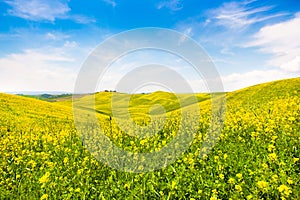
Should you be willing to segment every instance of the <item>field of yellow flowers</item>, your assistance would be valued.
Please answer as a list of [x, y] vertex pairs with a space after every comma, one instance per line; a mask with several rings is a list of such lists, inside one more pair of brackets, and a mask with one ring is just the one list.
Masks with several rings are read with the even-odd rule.
[[[76, 130], [73, 119], [71, 103], [67, 101], [56, 103], [51, 103], [29, 98], [4, 94], [0, 94], [0, 199], [192, 199], [300, 199], [300, 96], [300, 78], [294, 78], [254, 86], [226, 94], [226, 119], [220, 137], [211, 152], [204, 156], [199, 156], [202, 144], [210, 125], [211, 116], [209, 110], [210, 101], [207, 94], [197, 94], [201, 115], [193, 141], [189, 149], [182, 154], [175, 162], [161, 169], [146, 173], [131, 173], [115, 170], [96, 160], [84, 146]], [[161, 103], [169, 112], [163, 129], [153, 136], [141, 140], [125, 133], [119, 129], [113, 119], [109, 121], [110, 110], [104, 105], [96, 104], [99, 122], [105, 133], [115, 144], [124, 149], [135, 152], [151, 152], [160, 149], [172, 140], [176, 132], [179, 115], [174, 108], [178, 108], [178, 104], [170, 93], [157, 92], [157, 93], [134, 96], [130, 104], [133, 115], [138, 123], [149, 123], [144, 118], [149, 107], [153, 103]], [[109, 99], [106, 94], [98, 93], [95, 98], [105, 97]], [[184, 116], [184, 120], [189, 121], [191, 116]], [[188, 99], [188, 95], [181, 97]], [[143, 104], [139, 102], [142, 98]]]

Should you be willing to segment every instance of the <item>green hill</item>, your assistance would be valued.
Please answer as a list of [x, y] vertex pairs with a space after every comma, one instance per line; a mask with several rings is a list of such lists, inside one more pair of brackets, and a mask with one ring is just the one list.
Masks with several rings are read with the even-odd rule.
[[293, 79], [288, 79], [270, 82], [256, 85], [232, 92], [227, 94], [227, 100], [228, 102], [232, 101], [233, 102], [238, 101], [242, 103], [244, 105], [248, 105], [250, 106], [254, 104], [264, 104], [274, 100], [295, 96], [299, 96], [300, 90], [300, 78], [291, 78]]
[[[119, 116], [129, 111], [132, 116], [143, 116], [148, 114], [151, 109], [153, 113], [161, 114], [161, 108], [155, 107], [157, 105], [161, 105], [165, 112], [169, 112], [185, 107], [189, 106], [197, 100], [200, 102], [207, 100], [210, 100], [210, 94], [197, 94], [193, 95], [189, 94], [175, 94], [161, 91], [148, 94], [128, 94], [113, 92], [98, 92], [100, 93], [86, 95], [80, 99], [81, 103], [88, 109], [92, 109], [94, 106], [90, 104], [95, 98], [95, 108], [98, 113], [108, 115], [112, 115], [112, 108], [113, 106]], [[62, 101], [64, 100], [55, 103], [61, 105], [72, 106], [72, 100]]]

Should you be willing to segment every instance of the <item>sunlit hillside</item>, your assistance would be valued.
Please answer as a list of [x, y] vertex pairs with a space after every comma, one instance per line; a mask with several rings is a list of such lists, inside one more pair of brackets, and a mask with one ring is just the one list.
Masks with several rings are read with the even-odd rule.
[[[187, 94], [175, 94], [167, 92], [157, 91], [157, 92], [146, 94], [129, 94], [114, 92], [99, 92], [95, 94], [90, 94], [80, 98], [82, 102], [86, 101], [85, 107], [90, 109], [94, 109], [94, 106], [89, 103], [94, 99], [96, 104], [95, 108], [98, 113], [106, 115], [112, 115], [112, 108], [113, 106], [118, 114], [119, 112], [122, 117], [122, 113], [131, 112], [132, 117], [139, 116], [144, 116], [148, 114], [151, 110], [155, 113], [155, 106], [159, 105], [163, 108], [164, 112], [170, 112], [176, 110], [180, 108], [186, 107], [197, 102], [202, 102], [206, 100], [210, 100], [211, 96], [210, 94], [193, 94], [195, 95]], [[56, 99], [55, 105], [56, 104], [68, 106], [72, 107], [72, 100], [64, 100], [60, 99]], [[161, 108], [156, 108], [157, 109]]]
[[[295, 78], [262, 84], [226, 94], [226, 116], [223, 129], [212, 151], [206, 153], [202, 148], [203, 142], [208, 138], [207, 131], [211, 125], [210, 102], [210, 94], [197, 94], [198, 106], [193, 102], [190, 94], [175, 94], [163, 92], [130, 95], [126, 94], [105, 92], [79, 97], [88, 104], [81, 109], [90, 110], [94, 107], [89, 104], [92, 97], [96, 99], [95, 109], [101, 126], [106, 136], [118, 147], [134, 153], [159, 151], [174, 139], [177, 132], [181, 117], [188, 126], [185, 131], [194, 137], [191, 146], [171, 164], [161, 169], [146, 173], [130, 173], [113, 169], [95, 159], [83, 145], [96, 142], [89, 138], [90, 143], [81, 140], [77, 134], [78, 128], [73, 124], [72, 103], [69, 99], [53, 103], [14, 95], [0, 94], [0, 199], [159, 199], [300, 199], [300, 149], [300, 78]], [[131, 117], [139, 119], [148, 118], [151, 111], [156, 115], [162, 115], [166, 110], [167, 114], [164, 126], [157, 134], [140, 139], [120, 129], [111, 110], [112, 105], [120, 117], [127, 112], [128, 103]], [[201, 116], [197, 122], [189, 124], [194, 112], [189, 112], [187, 116], [180, 115], [180, 108], [190, 111], [199, 107]], [[127, 171], [142, 172], [145, 165], [141, 162], [131, 164]], [[196, 127], [196, 131], [189, 133], [189, 127]], [[111, 151], [99, 148], [99, 152]], [[123, 158], [113, 157], [111, 159], [119, 160]], [[88, 132], [93, 127], [86, 127]]]

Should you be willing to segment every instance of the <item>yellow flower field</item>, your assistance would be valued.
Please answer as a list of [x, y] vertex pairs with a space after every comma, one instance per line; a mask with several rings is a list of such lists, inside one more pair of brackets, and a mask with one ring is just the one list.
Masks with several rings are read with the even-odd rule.
[[[161, 169], [146, 173], [131, 173], [115, 170], [100, 162], [85, 148], [84, 143], [77, 133], [73, 119], [71, 102], [67, 100], [55, 103], [51, 103], [24, 97], [4, 94], [0, 94], [0, 199], [231, 199], [300, 199], [300, 96], [300, 78], [291, 79], [262, 84], [226, 94], [226, 116], [222, 132], [213, 149], [205, 154], [205, 149], [201, 148], [207, 134], [211, 119], [209, 94], [203, 94], [197, 95], [201, 112], [199, 123], [190, 126], [198, 126], [190, 148], [173, 163]], [[117, 146], [130, 152], [157, 152], [170, 142], [175, 137], [180, 117], [188, 123], [194, 113], [182, 116], [175, 108], [179, 108], [174, 96], [167, 93], [159, 92], [155, 94], [145, 94], [138, 96], [133, 96], [130, 107], [130, 111], [137, 124], [148, 124], [150, 119], [147, 113], [152, 103], [147, 104], [147, 100], [161, 99], [161, 103], [168, 113], [162, 130], [150, 137], [140, 139], [122, 131], [118, 126], [114, 118], [109, 119], [110, 110], [105, 101], [109, 101], [109, 94], [97, 93], [96, 98], [99, 123], [103, 129], [106, 136]], [[144, 166], [137, 163], [135, 168], [142, 170]], [[141, 98], [146, 106], [140, 105]], [[189, 98], [187, 93], [181, 98]], [[107, 99], [101, 101], [102, 97]]]

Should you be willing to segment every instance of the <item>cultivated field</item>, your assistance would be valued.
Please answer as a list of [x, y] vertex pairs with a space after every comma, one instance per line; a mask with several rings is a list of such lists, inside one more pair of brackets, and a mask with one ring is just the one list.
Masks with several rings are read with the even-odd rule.
[[[82, 97], [83, 100], [95, 97], [97, 117], [106, 136], [118, 147], [134, 153], [156, 152], [160, 150], [174, 139], [179, 128], [181, 119], [191, 127], [185, 128], [186, 133], [194, 137], [190, 147], [171, 164], [161, 169], [145, 173], [133, 173], [116, 170], [96, 160], [83, 144], [92, 144], [91, 138], [79, 136], [74, 124], [71, 99], [67, 98], [54, 102], [48, 102], [31, 98], [4, 94], [0, 94], [0, 199], [190, 199], [300, 199], [300, 96], [300, 78], [296, 78], [261, 84], [226, 94], [226, 116], [221, 134], [212, 150], [206, 153], [202, 146], [203, 142], [208, 138], [207, 134], [211, 121], [211, 103], [209, 94], [196, 94], [198, 103], [194, 104], [189, 94], [174, 94], [163, 92], [130, 95], [117, 93], [103, 92]], [[111, 96], [114, 96], [114, 107], [119, 117], [127, 113], [127, 105], [126, 100], [130, 99], [129, 104], [129, 112], [135, 123], [143, 126], [156, 123], [159, 125], [160, 116], [166, 112], [163, 127], [157, 133], [141, 139], [121, 130], [111, 109]], [[123, 167], [128, 171], [143, 171], [143, 163], [132, 163], [129, 168]], [[189, 124], [195, 108], [200, 109], [200, 119], [195, 123]], [[94, 105], [88, 105], [82, 109], [88, 112]], [[157, 117], [151, 120], [148, 109]], [[124, 124], [129, 123], [126, 119], [120, 119]], [[128, 131], [134, 132], [128, 124]], [[196, 127], [197, 131], [188, 133]], [[179, 98], [185, 104], [180, 104]], [[182, 147], [174, 145], [179, 150]], [[182, 110], [187, 112], [183, 115]]]

